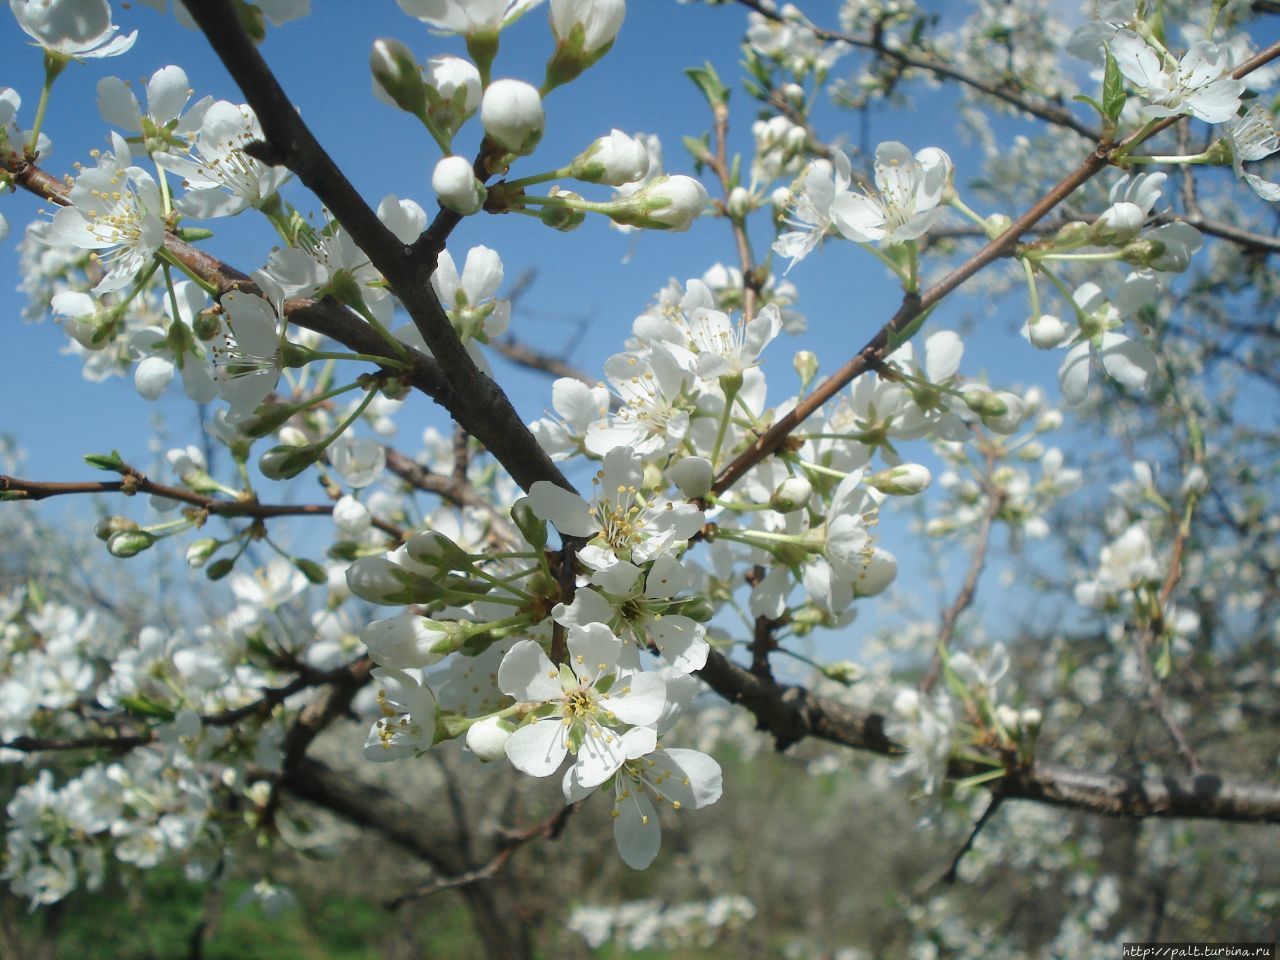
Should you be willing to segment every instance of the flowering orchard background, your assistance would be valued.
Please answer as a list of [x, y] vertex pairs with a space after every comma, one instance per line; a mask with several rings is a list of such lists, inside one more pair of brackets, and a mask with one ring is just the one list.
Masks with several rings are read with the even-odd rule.
[[1279, 883], [1266, 851], [1280, 813], [1276, 766], [1275, 321], [1275, 16], [1271, 3], [814, 4], [419, 0], [312, 12], [304, 0], [111, 7], [105, 0], [11, 0], [0, 92], [1, 241], [21, 265], [5, 343], [0, 675], [0, 785], [7, 798], [0, 933], [16, 955], [412, 955], [1109, 956], [1131, 939], [1274, 940]]

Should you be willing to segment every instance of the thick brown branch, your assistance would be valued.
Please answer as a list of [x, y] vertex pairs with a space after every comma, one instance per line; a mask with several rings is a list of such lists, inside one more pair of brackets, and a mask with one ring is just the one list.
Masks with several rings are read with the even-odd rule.
[[437, 263], [419, 257], [384, 226], [313, 135], [240, 24], [231, 0], [204, 0], [187, 8], [257, 115], [267, 142], [256, 154], [261, 160], [288, 167], [324, 204], [390, 284], [440, 365], [449, 389], [437, 399], [461, 425], [495, 455], [524, 490], [537, 480], [550, 480], [567, 489], [573, 489], [534, 438], [499, 387], [476, 367], [442, 308], [429, 281]]
[[[1280, 823], [1280, 784], [1228, 782], [1214, 776], [1146, 777], [1081, 771], [1056, 765], [1038, 763], [1027, 769], [1015, 767], [992, 786], [1006, 799], [1031, 800], [1103, 815], [1134, 818], [1157, 817], [1209, 818], [1230, 821]], [[768, 680], [732, 663], [716, 650], [699, 676], [723, 697], [748, 709], [782, 749], [808, 736], [883, 755], [897, 755], [904, 751], [884, 734], [885, 717], [823, 697], [805, 689]], [[954, 776], [967, 776], [977, 771], [964, 764], [955, 763], [949, 773]]]

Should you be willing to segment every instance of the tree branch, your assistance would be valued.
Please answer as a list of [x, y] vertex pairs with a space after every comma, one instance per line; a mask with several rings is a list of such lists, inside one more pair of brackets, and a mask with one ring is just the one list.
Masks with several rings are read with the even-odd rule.
[[438, 362], [448, 388], [439, 399], [465, 430], [491, 450], [523, 490], [538, 480], [550, 480], [567, 489], [573, 488], [539, 445], [499, 387], [475, 366], [439, 302], [429, 280], [437, 265], [418, 256], [383, 225], [313, 135], [240, 24], [230, 0], [207, 0], [187, 5], [189, 11], [256, 114], [266, 137], [265, 147], [255, 152], [259, 160], [289, 167], [322, 202], [391, 285]]

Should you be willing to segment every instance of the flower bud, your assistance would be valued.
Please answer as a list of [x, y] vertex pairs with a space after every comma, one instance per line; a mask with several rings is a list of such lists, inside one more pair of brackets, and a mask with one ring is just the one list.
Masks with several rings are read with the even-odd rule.
[[477, 721], [468, 728], [465, 739], [467, 748], [482, 761], [489, 762], [503, 758], [505, 754], [505, 744], [515, 728], [511, 723], [498, 717], [488, 717]]
[[289, 479], [299, 474], [322, 458], [324, 448], [316, 444], [297, 446], [282, 444], [274, 447], [264, 453], [259, 459], [259, 469], [267, 479], [277, 480]]
[[195, 569], [202, 567], [219, 548], [221, 542], [212, 538], [202, 538], [191, 543], [188, 547], [186, 553], [186, 562], [190, 568]]
[[193, 320], [192, 329], [196, 338], [201, 341], [209, 341], [213, 339], [219, 334], [222, 325], [219, 313], [211, 308], [200, 311]]
[[[994, 395], [991, 411], [981, 414], [982, 423], [989, 429], [1000, 434], [1011, 434], [1017, 431], [1021, 425], [1026, 413], [1026, 407], [1021, 398], [1010, 392], [1001, 391]], [[1003, 411], [994, 409], [997, 403], [1003, 406]]]
[[535, 513], [527, 497], [520, 497], [511, 508], [511, 516], [518, 529], [530, 546], [537, 550], [541, 550], [546, 546], [548, 535], [546, 522]]
[[1000, 725], [1008, 732], [1015, 735], [1019, 728], [1019, 712], [1007, 704], [999, 704], [996, 710], [996, 718]]
[[294, 558], [294, 565], [312, 585], [326, 584], [328, 580], [328, 573], [323, 566], [312, 560], [304, 558]]
[[347, 584], [353, 594], [369, 602], [387, 605], [402, 605], [429, 601], [441, 597], [443, 591], [429, 579], [418, 576], [383, 557], [364, 557], [356, 560], [346, 570]]
[[391, 669], [420, 668], [430, 666], [457, 649], [466, 638], [466, 629], [455, 623], [443, 624], [409, 612], [389, 619], [373, 621], [362, 629], [361, 638], [375, 663]]
[[[586, 214], [584, 210], [569, 206], [552, 205], [548, 204], [541, 207], [538, 211], [538, 217], [546, 225], [563, 232], [569, 232], [582, 225], [586, 218]], [[548, 196], [561, 198], [572, 201], [579, 201], [583, 199], [581, 195], [572, 191], [564, 190], [557, 185], [552, 187], [548, 192]]]
[[1029, 320], [1027, 333], [1030, 343], [1038, 349], [1054, 349], [1066, 340], [1069, 332], [1067, 326], [1059, 317], [1049, 314], [1042, 314]]
[[529, 84], [515, 79], [501, 79], [492, 83], [484, 93], [481, 108], [481, 121], [489, 138], [507, 151], [521, 155], [531, 154], [541, 139], [545, 122], [545, 116], [538, 90]]
[[235, 562], [233, 558], [225, 557], [214, 561], [207, 566], [205, 573], [208, 580], [215, 581], [220, 580], [226, 576], [233, 570]]
[[664, 201], [660, 206], [653, 207], [647, 212], [647, 217], [663, 227], [679, 232], [687, 230], [704, 209], [709, 199], [707, 192], [701, 183], [691, 177], [676, 175], [657, 180], [642, 192], [648, 199]]
[[864, 678], [866, 674], [866, 669], [853, 661], [845, 660], [828, 664], [822, 667], [821, 672], [825, 677], [845, 686], [850, 686]]
[[693, 456], [682, 459], [667, 469], [667, 477], [689, 500], [703, 497], [710, 492], [714, 482], [714, 468], [709, 459]]
[[464, 216], [473, 214], [482, 209], [487, 195], [487, 190], [475, 176], [470, 162], [459, 156], [447, 156], [437, 162], [431, 177], [432, 188], [442, 206]]
[[985, 228], [989, 235], [994, 236], [999, 236], [1009, 229], [1013, 221], [1008, 215], [1000, 213], [996, 213], [988, 216], [985, 221]]
[[374, 42], [370, 57], [370, 64], [374, 82], [375, 95], [416, 116], [425, 116], [427, 107], [426, 87], [418, 64], [410, 50], [401, 42], [392, 38], [380, 38]]
[[111, 516], [100, 519], [96, 524], [94, 530], [95, 535], [99, 540], [108, 541], [115, 534], [126, 531], [138, 530], [139, 526], [136, 522], [122, 516]]
[[572, 177], [581, 181], [617, 186], [642, 180], [648, 172], [650, 160], [648, 152], [643, 142], [614, 128], [608, 136], [597, 139], [573, 161], [569, 172]]
[[1040, 710], [1035, 708], [1025, 708], [1020, 713], [1019, 719], [1021, 727], [1033, 735], [1037, 733], [1041, 727], [1043, 718]]
[[343, 534], [354, 537], [358, 537], [368, 530], [372, 521], [371, 515], [367, 507], [349, 494], [339, 499], [334, 505], [332, 514], [335, 525]]
[[814, 352], [803, 350], [797, 352], [793, 359], [793, 366], [801, 380], [800, 392], [803, 392], [816, 376], [819, 366], [819, 362]]
[[434, 568], [440, 570], [465, 570], [471, 566], [471, 559], [457, 544], [444, 534], [434, 530], [427, 530], [415, 534], [409, 538], [404, 547], [405, 554], [415, 563], [429, 569]]
[[746, 187], [736, 186], [731, 190], [726, 203], [726, 208], [730, 216], [737, 220], [741, 220], [751, 213], [754, 208], [752, 194]]
[[271, 403], [261, 405], [251, 413], [237, 421], [237, 428], [246, 436], [257, 439], [278, 431], [297, 411], [292, 405]]
[[428, 60], [425, 76], [429, 116], [446, 137], [451, 137], [479, 108], [482, 96], [482, 84], [480, 74], [476, 66], [464, 58], [442, 55]]
[[550, 7], [551, 26], [557, 39], [556, 49], [547, 65], [544, 89], [551, 89], [574, 79], [608, 52], [617, 36], [625, 16], [625, 0], [552, 0]]
[[921, 464], [903, 464], [877, 473], [867, 477], [866, 482], [884, 494], [899, 496], [910, 496], [923, 492], [931, 483], [931, 472]]
[[673, 608], [675, 612], [701, 623], [709, 621], [716, 613], [716, 604], [707, 596], [696, 596], [683, 601]]
[[1057, 410], [1048, 410], [1041, 415], [1038, 420], [1035, 428], [1037, 432], [1047, 432], [1060, 429], [1064, 421], [1062, 413]]
[[123, 530], [111, 535], [107, 542], [107, 549], [114, 556], [118, 558], [130, 558], [150, 548], [158, 539], [155, 535], [141, 529]]
[[1088, 242], [1092, 245], [1104, 246], [1121, 245], [1133, 239], [1141, 231], [1146, 215], [1144, 210], [1136, 204], [1125, 200], [1112, 205], [1100, 215], [1091, 228]]
[[789, 513], [803, 508], [810, 500], [812, 493], [812, 486], [809, 480], [801, 476], [793, 476], [783, 480], [772, 493], [769, 505], [772, 509], [782, 513]]
[[1063, 225], [1054, 236], [1052, 240], [1052, 248], [1057, 250], [1073, 248], [1088, 244], [1090, 235], [1091, 225], [1082, 221], [1072, 221]]

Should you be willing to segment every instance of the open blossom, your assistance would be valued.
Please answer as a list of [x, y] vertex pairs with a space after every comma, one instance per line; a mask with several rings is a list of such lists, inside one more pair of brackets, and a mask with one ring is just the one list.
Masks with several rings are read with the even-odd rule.
[[1144, 391], [1156, 369], [1156, 357], [1146, 345], [1115, 331], [1126, 318], [1152, 299], [1157, 287], [1156, 279], [1148, 273], [1133, 273], [1125, 280], [1110, 300], [1096, 284], [1088, 282], [1079, 286], [1073, 295], [1081, 322], [1081, 340], [1067, 352], [1059, 371], [1059, 378], [1064, 397], [1070, 404], [1079, 404], [1087, 396], [1092, 358], [1096, 358], [1107, 374], [1131, 390]]
[[111, 252], [99, 255], [106, 270], [105, 275], [94, 288], [95, 293], [113, 292], [127, 287], [148, 263], [164, 241], [163, 203], [158, 185], [146, 171], [131, 164], [132, 157], [127, 143], [117, 134], [112, 134], [113, 150], [100, 156], [98, 166], [82, 172], [69, 192], [70, 205], [58, 211], [43, 238], [50, 245]]
[[371, 672], [377, 690], [376, 699], [381, 716], [371, 726], [364, 748], [365, 759], [379, 762], [396, 760], [423, 752], [433, 744], [435, 731], [436, 699], [418, 669], [387, 669], [379, 667]]
[[1223, 123], [1236, 115], [1245, 86], [1244, 81], [1230, 77], [1231, 62], [1228, 49], [1206, 41], [1194, 43], [1181, 60], [1175, 64], [1167, 54], [1163, 56], [1136, 33], [1121, 29], [1110, 41], [1110, 49], [1123, 75], [1142, 91], [1148, 102], [1142, 109], [1143, 117], [1154, 118], [1190, 114], [1208, 123]]
[[[557, 770], [570, 752], [576, 755], [574, 779], [585, 788], [597, 786], [614, 774], [625, 760], [654, 750], [657, 735], [649, 725], [658, 722], [666, 701], [665, 681], [655, 673], [618, 674], [616, 668], [624, 644], [601, 623], [568, 628], [569, 663], [557, 670], [535, 640], [518, 641], [505, 656], [498, 670], [498, 687], [519, 702], [546, 705], [551, 710], [517, 729], [506, 742], [505, 750], [514, 767], [534, 777], [549, 776]], [[639, 729], [628, 742], [623, 740], [622, 723]]]
[[801, 187], [791, 204], [784, 222], [798, 229], [781, 234], [772, 246], [775, 253], [791, 260], [788, 270], [814, 250], [832, 226], [832, 204], [836, 197], [846, 194], [851, 180], [851, 165], [847, 155], [837, 149], [832, 161], [816, 160], [806, 169]]
[[126, 36], [113, 36], [118, 29], [112, 22], [108, 0], [10, 0], [10, 7], [21, 29], [46, 49], [62, 56], [77, 59], [95, 59], [119, 55], [129, 50], [137, 39], [137, 30]]
[[580, 560], [593, 570], [606, 570], [621, 561], [646, 563], [696, 534], [704, 522], [702, 511], [688, 503], [678, 503], [659, 495], [648, 500], [640, 494], [643, 472], [641, 460], [629, 447], [617, 447], [605, 456], [602, 468], [593, 480], [594, 496], [591, 502], [548, 481], [536, 481], [529, 490], [529, 501], [536, 515], [553, 524], [562, 535], [588, 538], [588, 543], [579, 553]]
[[107, 122], [131, 133], [142, 133], [151, 151], [171, 150], [175, 143], [185, 148], [190, 140], [201, 128], [205, 113], [214, 101], [211, 96], [204, 97], [183, 113], [192, 93], [186, 72], [177, 66], [171, 65], [159, 69], [146, 84], [147, 109], [144, 113], [137, 97], [126, 82], [116, 77], [107, 77], [98, 82], [97, 91], [99, 111]]
[[496, 31], [539, 4], [542, 0], [397, 0], [403, 11], [442, 32], [457, 33], [466, 35]]
[[605, 363], [605, 373], [622, 404], [610, 415], [601, 417], [588, 425], [584, 439], [586, 450], [597, 455], [605, 455], [615, 448], [627, 446], [640, 456], [650, 456], [660, 452], [668, 452], [682, 442], [688, 434], [690, 423], [689, 404], [683, 397], [688, 378], [670, 353], [656, 345], [644, 359], [629, 353], [616, 354]]
[[155, 158], [158, 165], [182, 177], [187, 191], [175, 204], [181, 212], [198, 219], [231, 216], [251, 207], [258, 207], [275, 194], [291, 174], [285, 166], [269, 166], [249, 156], [243, 149], [250, 143], [263, 140], [265, 136], [251, 107], [219, 100], [208, 107], [190, 155], [160, 154]]
[[884, 242], [890, 245], [917, 239], [927, 231], [941, 213], [938, 207], [951, 175], [952, 165], [948, 155], [938, 148], [925, 148], [914, 155], [901, 143], [890, 141], [878, 145], [874, 166], [874, 177], [878, 195], [859, 194], [851, 192], [838, 193], [831, 203], [830, 212], [832, 222], [842, 235], [857, 242]]
[[[621, 858], [628, 866], [638, 870], [646, 869], [657, 856], [661, 845], [661, 828], [657, 806], [667, 804], [674, 810], [697, 809], [714, 804], [722, 794], [722, 770], [714, 759], [697, 750], [673, 748], [638, 753], [645, 743], [642, 731], [632, 730], [623, 736], [625, 756], [614, 782], [613, 818], [615, 843]], [[572, 803], [587, 798], [591, 789], [578, 782], [575, 767], [566, 774], [563, 786], [566, 802]]]
[[1236, 176], [1242, 179], [1262, 198], [1269, 201], [1280, 201], [1280, 186], [1244, 169], [1243, 162], [1260, 160], [1280, 151], [1280, 141], [1274, 116], [1265, 106], [1255, 103], [1242, 116], [1233, 118], [1225, 124], [1226, 140], [1230, 150], [1232, 165]]
[[282, 369], [282, 340], [275, 309], [263, 298], [231, 290], [221, 300], [227, 322], [214, 342], [213, 351], [216, 383], [220, 394], [230, 405], [229, 419], [233, 422], [243, 419], [252, 413], [274, 389]]

